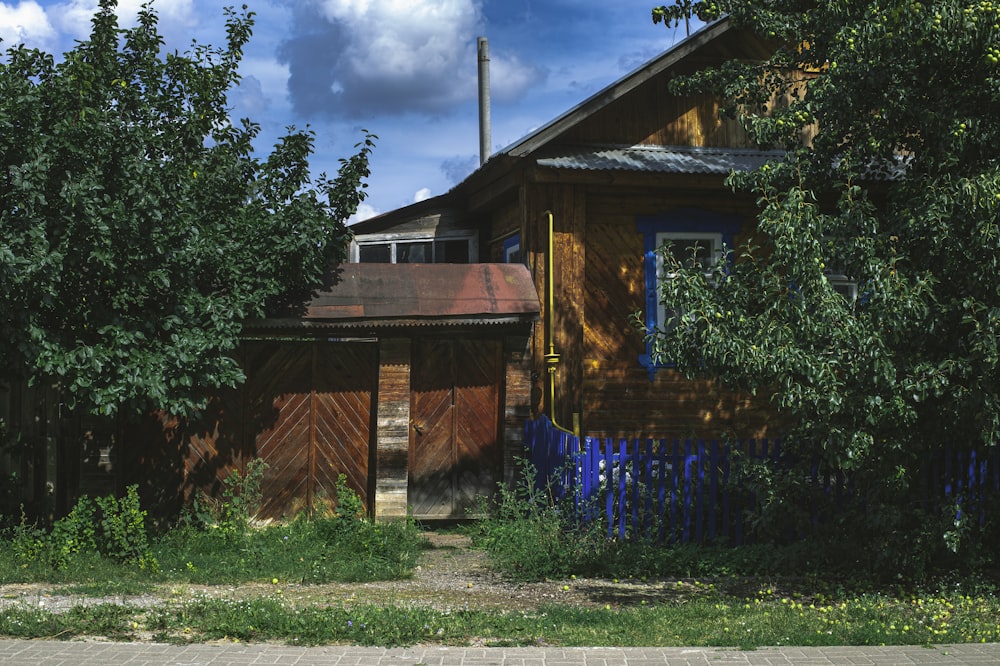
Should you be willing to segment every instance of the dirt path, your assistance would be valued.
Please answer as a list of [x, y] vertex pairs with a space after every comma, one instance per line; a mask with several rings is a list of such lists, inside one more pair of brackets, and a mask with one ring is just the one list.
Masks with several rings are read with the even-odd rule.
[[0, 609], [17, 603], [57, 611], [76, 605], [113, 602], [138, 606], [148, 606], [166, 602], [182, 602], [202, 598], [248, 599], [279, 595], [296, 604], [317, 606], [367, 603], [429, 606], [441, 610], [493, 608], [511, 610], [532, 610], [548, 604], [557, 603], [586, 607], [620, 606], [663, 601], [692, 593], [695, 588], [687, 583], [675, 581], [612, 581], [604, 579], [576, 579], [535, 583], [518, 583], [507, 580], [490, 570], [486, 552], [472, 548], [470, 539], [457, 533], [427, 533], [429, 545], [423, 552], [412, 577], [406, 580], [365, 583], [334, 583], [310, 585], [254, 583], [210, 586], [181, 583], [164, 583], [148, 594], [118, 597], [95, 597], [54, 594], [61, 587], [45, 584], [17, 584], [0, 586]]

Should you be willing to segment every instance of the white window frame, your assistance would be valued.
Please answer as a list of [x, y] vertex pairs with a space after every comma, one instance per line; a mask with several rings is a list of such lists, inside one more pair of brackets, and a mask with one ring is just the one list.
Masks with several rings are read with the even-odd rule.
[[824, 276], [833, 289], [844, 297], [850, 303], [854, 303], [858, 297], [858, 288], [857, 281], [840, 272], [828, 270], [824, 272]]
[[362, 246], [371, 245], [389, 245], [390, 251], [390, 263], [397, 264], [397, 246], [402, 244], [421, 243], [431, 243], [432, 263], [436, 263], [434, 243], [448, 241], [467, 241], [468, 245], [469, 259], [468, 263], [478, 263], [478, 237], [474, 231], [469, 233], [438, 235], [395, 233], [381, 234], [373, 234], [355, 237], [351, 244], [349, 262], [354, 263], [360, 263], [360, 251]]

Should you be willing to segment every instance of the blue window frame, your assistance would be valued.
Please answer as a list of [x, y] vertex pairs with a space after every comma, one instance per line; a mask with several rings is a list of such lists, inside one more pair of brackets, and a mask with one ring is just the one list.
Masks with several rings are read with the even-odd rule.
[[[669, 277], [662, 274], [662, 258], [657, 251], [667, 239], [683, 252], [696, 245], [699, 249], [698, 259], [708, 265], [714, 264], [721, 255], [723, 247], [730, 249], [734, 247], [734, 238], [742, 226], [741, 218], [731, 215], [724, 215], [701, 209], [687, 208], [670, 211], [661, 215], [638, 217], [636, 221], [637, 228], [644, 238], [645, 306], [644, 312], [646, 329], [653, 330], [664, 318], [668, 305], [660, 302], [658, 286], [660, 279]], [[640, 365], [647, 368], [651, 381], [658, 366], [652, 361], [651, 346], [648, 342], [645, 351], [639, 358]]]

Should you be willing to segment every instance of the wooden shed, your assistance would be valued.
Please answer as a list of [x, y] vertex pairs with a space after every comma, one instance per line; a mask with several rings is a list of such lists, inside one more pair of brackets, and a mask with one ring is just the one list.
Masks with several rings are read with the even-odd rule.
[[[21, 419], [41, 426], [35, 449], [24, 453], [24, 462], [3, 460], [6, 469], [16, 463], [27, 473], [19, 500], [32, 503], [37, 514], [62, 515], [80, 496], [122, 492], [127, 484], [136, 483], [151, 515], [169, 517], [199, 493], [218, 498], [228, 475], [244, 472], [254, 457], [266, 462], [258, 518], [279, 519], [319, 508], [335, 499], [337, 478], [342, 474], [373, 516], [380, 518], [454, 519], [471, 517], [478, 496], [490, 496], [512, 468], [514, 456], [521, 450], [523, 425], [530, 412], [530, 358], [526, 350], [540, 306], [527, 269], [519, 265], [349, 264], [329, 274], [326, 286], [300, 307], [245, 324], [244, 341], [237, 354], [248, 380], [236, 389], [215, 394], [198, 418], [178, 419], [161, 413], [139, 422], [58, 415], [58, 394], [49, 395], [49, 419]], [[0, 393], [6, 413], [41, 402], [29, 395], [15, 403], [8, 389]]]

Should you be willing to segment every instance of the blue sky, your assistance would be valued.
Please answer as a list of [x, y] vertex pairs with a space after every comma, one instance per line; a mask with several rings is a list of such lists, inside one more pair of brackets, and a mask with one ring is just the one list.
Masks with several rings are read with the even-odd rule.
[[[224, 6], [247, 4], [256, 15], [256, 25], [241, 68], [242, 84], [231, 96], [233, 117], [249, 117], [264, 127], [256, 148], [265, 153], [287, 125], [309, 126], [317, 135], [312, 171], [335, 173], [339, 158], [348, 156], [366, 129], [380, 136], [373, 157], [368, 199], [359, 214], [362, 218], [446, 192], [479, 165], [476, 40], [479, 35], [489, 38], [492, 92], [492, 145], [500, 149], [571, 108], [684, 37], [683, 30], [651, 24], [650, 11], [656, 0], [236, 0], [229, 2], [202, 0], [154, 0], [167, 48], [183, 50], [192, 40], [220, 46], [224, 43]], [[87, 36], [96, 0], [0, 0], [0, 35], [5, 46], [18, 41], [59, 55]], [[121, 25], [130, 25], [142, 0], [119, 0]]]

